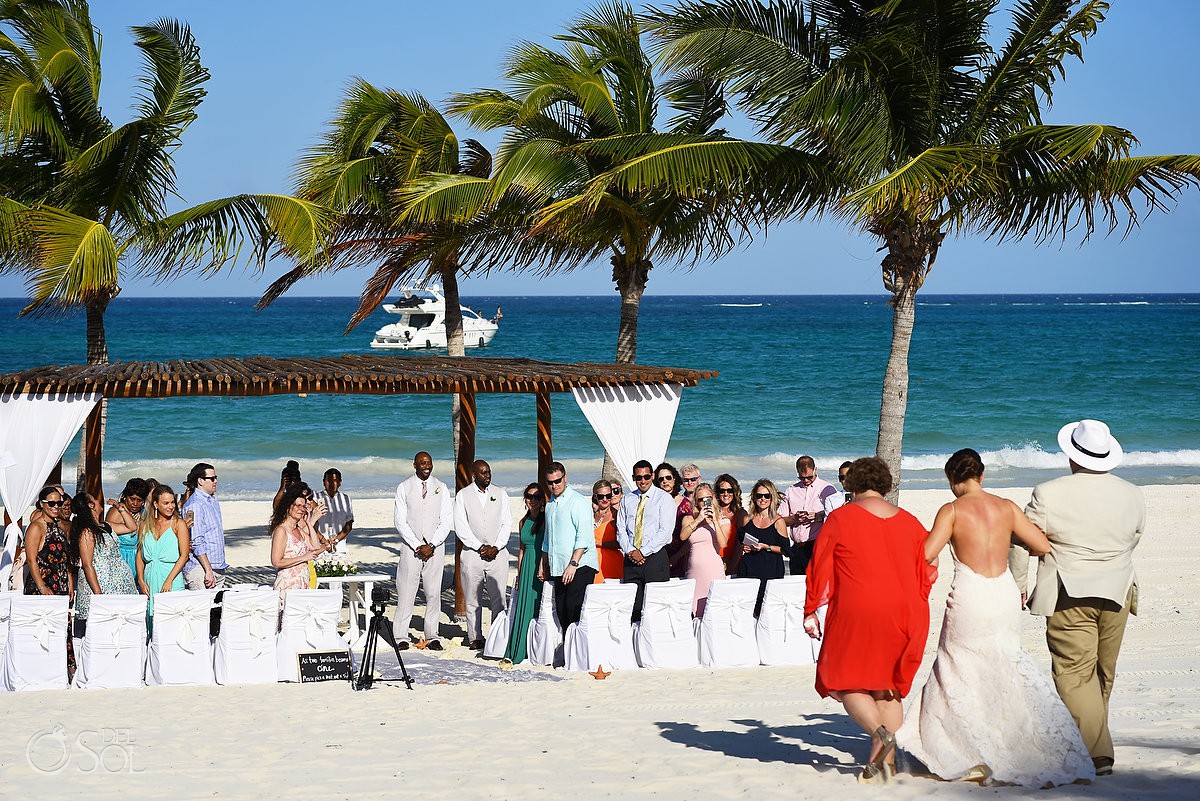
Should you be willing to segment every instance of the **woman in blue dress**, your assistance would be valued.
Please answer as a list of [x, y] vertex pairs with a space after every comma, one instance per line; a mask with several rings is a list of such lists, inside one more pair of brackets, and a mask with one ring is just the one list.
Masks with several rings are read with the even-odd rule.
[[120, 554], [130, 569], [132, 575], [136, 575], [136, 556], [138, 548], [138, 528], [150, 490], [150, 485], [146, 480], [139, 478], [132, 478], [127, 483], [118, 501], [109, 501], [112, 505], [105, 517], [105, 522], [109, 525], [119, 544]]

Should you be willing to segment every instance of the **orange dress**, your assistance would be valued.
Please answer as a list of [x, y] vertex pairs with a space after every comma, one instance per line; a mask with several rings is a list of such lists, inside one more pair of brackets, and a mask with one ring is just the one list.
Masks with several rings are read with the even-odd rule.
[[595, 525], [594, 534], [599, 567], [594, 583], [601, 583], [606, 579], [621, 579], [623, 575], [623, 569], [624, 557], [620, 550], [609, 547], [602, 547], [602, 544], [615, 544], [617, 540], [615, 524], [611, 518], [607, 518]]
[[880, 518], [855, 503], [834, 510], [821, 529], [807, 573], [808, 586], [805, 613], [810, 614], [825, 603], [829, 605], [816, 672], [816, 689], [823, 698], [837, 691], [894, 690], [906, 696], [920, 666], [929, 631], [929, 608], [930, 576], [923, 552], [927, 531], [913, 515], [903, 510], [889, 519]]

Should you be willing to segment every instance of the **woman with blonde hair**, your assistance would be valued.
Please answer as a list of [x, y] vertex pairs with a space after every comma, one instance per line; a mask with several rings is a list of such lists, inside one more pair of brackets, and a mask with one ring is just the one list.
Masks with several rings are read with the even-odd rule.
[[764, 478], [755, 483], [751, 492], [751, 514], [738, 531], [741, 555], [737, 568], [737, 576], [744, 578], [756, 578], [761, 581], [754, 614], [759, 615], [767, 580], [784, 577], [784, 556], [790, 556], [791, 543], [786, 524], [777, 513], [781, 497], [772, 481]]
[[693, 603], [693, 615], [702, 617], [712, 581], [726, 578], [724, 566], [719, 554], [728, 541], [732, 527], [722, 524], [716, 504], [712, 486], [707, 483], [700, 483], [695, 490], [694, 511], [683, 519], [680, 537], [689, 549], [686, 578], [696, 581]]
[[176, 513], [177, 507], [176, 495], [171, 487], [160, 484], [153, 489], [138, 529], [139, 538], [136, 559], [137, 584], [140, 591], [148, 596], [148, 622], [153, 618], [153, 596], [158, 592], [180, 591], [186, 589], [182, 574], [190, 549], [190, 533], [187, 525]]

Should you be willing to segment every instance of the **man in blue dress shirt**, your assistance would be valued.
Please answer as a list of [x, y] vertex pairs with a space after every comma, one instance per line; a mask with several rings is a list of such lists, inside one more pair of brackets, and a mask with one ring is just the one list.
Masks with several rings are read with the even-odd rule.
[[635, 583], [637, 587], [632, 618], [635, 623], [640, 620], [646, 582], [666, 582], [671, 576], [667, 548], [672, 539], [676, 517], [676, 503], [669, 493], [653, 485], [653, 467], [648, 460], [640, 460], [633, 467], [632, 475], [636, 489], [626, 494], [619, 507], [615, 520], [618, 544], [625, 557], [623, 583]]

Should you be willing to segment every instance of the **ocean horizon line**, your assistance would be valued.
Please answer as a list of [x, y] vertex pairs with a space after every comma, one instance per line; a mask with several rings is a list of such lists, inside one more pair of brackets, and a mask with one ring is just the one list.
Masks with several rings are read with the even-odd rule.
[[[953, 297], [986, 298], [1025, 297], [1050, 298], [1147, 297], [1200, 297], [1200, 291], [1120, 291], [1098, 292], [1048, 291], [1026, 292], [935, 292], [917, 294], [918, 303], [927, 299]], [[655, 292], [648, 289], [642, 297], [667, 298], [699, 298], [712, 297], [733, 298], [752, 297], [779, 298], [880, 299], [886, 301], [892, 296], [886, 292], [856, 293], [779, 293], [763, 292], [734, 294], [726, 293], [701, 293]], [[520, 299], [527, 298], [549, 299], [558, 298], [608, 298], [619, 302], [618, 293], [614, 289], [604, 293], [549, 294], [531, 293], [477, 293], [475, 297]], [[316, 292], [312, 294], [299, 293], [280, 297], [271, 305], [299, 300], [324, 300], [337, 301], [356, 300], [361, 296], [354, 294], [336, 295]], [[186, 300], [258, 300], [262, 294], [215, 295], [189, 295]], [[135, 292], [124, 292], [112, 301], [157, 299], [170, 300], [180, 299], [178, 295], [166, 294], [142, 294]], [[0, 295], [0, 301], [28, 301], [26, 295]]]

